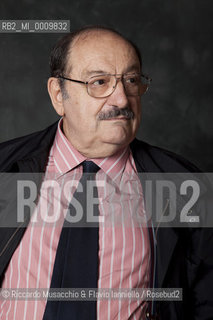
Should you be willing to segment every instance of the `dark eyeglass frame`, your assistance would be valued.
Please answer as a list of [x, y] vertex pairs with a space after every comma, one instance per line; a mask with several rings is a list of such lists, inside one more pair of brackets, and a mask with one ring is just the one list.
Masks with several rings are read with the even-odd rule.
[[[96, 98], [105, 98], [111, 95], [115, 90], [117, 86], [118, 81], [123, 81], [123, 78], [128, 75], [126, 74], [99, 74], [104, 76], [107, 75], [114, 76], [116, 80], [116, 83], [114, 87], [113, 86], [113, 91], [109, 94], [105, 96], [101, 97], [96, 97], [90, 94], [88, 88], [89, 81], [84, 82], [84, 81], [72, 79], [64, 76], [63, 76], [60, 75], [55, 77], [58, 78], [66, 80], [73, 82], [82, 84], [86, 85], [87, 89], [87, 91], [88, 95], [89, 95]], [[145, 92], [143, 94], [148, 90], [148, 86], [149, 86], [152, 80], [153, 79], [144, 74], [137, 74], [139, 75], [148, 81], [147, 88]], [[97, 75], [93, 77], [99, 76], [99, 75]], [[92, 77], [90, 79], [94, 78]]]

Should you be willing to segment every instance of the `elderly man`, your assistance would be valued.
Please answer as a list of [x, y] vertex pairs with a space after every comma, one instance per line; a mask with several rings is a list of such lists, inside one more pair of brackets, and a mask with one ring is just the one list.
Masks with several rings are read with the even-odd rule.
[[[88, 172], [97, 178], [104, 174], [104, 184], [93, 186], [100, 204], [96, 212], [98, 217], [106, 217], [113, 211], [122, 218], [127, 212], [134, 213], [134, 199], [141, 199], [138, 209], [142, 215], [146, 215], [143, 198], [143, 190], [136, 173], [145, 172], [188, 172], [197, 170], [185, 160], [171, 153], [139, 141], [135, 139], [141, 116], [141, 96], [147, 89], [149, 78], [142, 74], [140, 55], [136, 46], [112, 29], [100, 27], [89, 27], [64, 36], [53, 49], [50, 62], [51, 76], [48, 81], [48, 91], [54, 108], [61, 117], [59, 122], [40, 132], [2, 144], [0, 148], [1, 153], [0, 164], [1, 171], [10, 172], [45, 172], [45, 176], [54, 174], [59, 186], [56, 202], [63, 203], [63, 207], [70, 211], [70, 199], [64, 199], [60, 192], [63, 188], [63, 180], [76, 181], [84, 187], [83, 173]], [[121, 289], [152, 288], [155, 284], [160, 288], [183, 288], [183, 301], [167, 301], [156, 304], [148, 301], [142, 296], [136, 299], [99, 299], [92, 301], [63, 301], [38, 300], [34, 301], [6, 300], [1, 303], [1, 319], [158, 319], [213, 319], [213, 310], [208, 291], [208, 283], [212, 282], [212, 266], [202, 245], [200, 231], [188, 233], [170, 228], [158, 228], [157, 234], [149, 221], [139, 226], [122, 224], [118, 226], [101, 224], [90, 227], [81, 224], [78, 228], [54, 227], [50, 228], [40, 227], [34, 228], [31, 220], [26, 228], [2, 229], [1, 238], [1, 275], [3, 288], [76, 288]], [[115, 178], [132, 190], [126, 193], [119, 189], [115, 193], [117, 198], [113, 199], [108, 187]], [[49, 213], [54, 213], [56, 209], [49, 195], [48, 202]], [[72, 189], [71, 197], [76, 198], [81, 204], [84, 200]], [[42, 203], [42, 187], [37, 203], [38, 213]], [[131, 186], [136, 182], [137, 188]]]

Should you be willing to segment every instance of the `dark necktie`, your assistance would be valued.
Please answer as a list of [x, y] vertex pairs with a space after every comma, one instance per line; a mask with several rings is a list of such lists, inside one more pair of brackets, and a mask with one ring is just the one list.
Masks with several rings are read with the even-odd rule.
[[[92, 227], [87, 225], [86, 218], [86, 191], [87, 181], [95, 179], [95, 173], [100, 169], [93, 161], [84, 161], [83, 164], [83, 175], [78, 184], [82, 183], [83, 192], [78, 192], [78, 187], [73, 196], [73, 197], [80, 202], [83, 207], [83, 226], [81, 219], [81, 224], [77, 227], [68, 227], [66, 220], [65, 220], [60, 237], [55, 260], [50, 288], [97, 288], [98, 274], [98, 249], [99, 231], [98, 224]], [[96, 301], [49, 301], [48, 299], [44, 315], [43, 320], [81, 320], [96, 319]], [[98, 216], [99, 213], [97, 204], [94, 208], [93, 216]], [[97, 186], [94, 189], [94, 197], [97, 197]], [[69, 206], [72, 216], [72, 207]]]

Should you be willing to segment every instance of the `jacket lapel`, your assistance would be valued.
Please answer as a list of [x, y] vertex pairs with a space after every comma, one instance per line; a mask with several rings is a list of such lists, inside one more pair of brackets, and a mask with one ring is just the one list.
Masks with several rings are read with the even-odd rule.
[[[157, 280], [156, 284], [159, 288], [163, 286], [163, 282], [173, 253], [178, 239], [177, 233], [175, 232], [174, 228], [167, 227], [162, 228], [159, 222], [158, 226], [155, 226], [154, 229], [156, 240], [156, 248], [157, 268], [156, 272]], [[138, 173], [143, 173], [141, 180], [142, 187], [144, 191], [145, 180], [148, 179], [148, 173], [161, 173], [165, 171], [161, 168], [158, 165], [157, 159], [153, 159], [149, 154], [146, 147], [146, 145], [144, 142], [144, 148], [138, 145], [138, 141], [134, 140], [132, 144], [130, 145]], [[155, 208], [155, 206], [152, 207]]]
[[[24, 217], [24, 222], [20, 223], [17, 222], [17, 203], [16, 199], [17, 192], [16, 188], [17, 184], [17, 180], [25, 180], [29, 179], [34, 182], [39, 190], [42, 179], [43, 172], [45, 171], [45, 167], [50, 149], [54, 138], [57, 127], [57, 122], [40, 134], [37, 134], [34, 139], [25, 142], [26, 152], [21, 159], [11, 162], [6, 170], [7, 172], [1, 175], [0, 191], [2, 186], [5, 190], [1, 192], [0, 207], [1, 208], [0, 225], [5, 228], [1, 228], [0, 241], [0, 276], [1, 276], [23, 236], [30, 219], [29, 215]], [[11, 196], [15, 200], [11, 202]], [[6, 215], [5, 221], [3, 220]]]
[[165, 277], [172, 255], [178, 239], [178, 237], [174, 230], [174, 229], [167, 227], [165, 228], [159, 228], [156, 236], [157, 248], [157, 287], [161, 288], [162, 286], [163, 288], [163, 281]]

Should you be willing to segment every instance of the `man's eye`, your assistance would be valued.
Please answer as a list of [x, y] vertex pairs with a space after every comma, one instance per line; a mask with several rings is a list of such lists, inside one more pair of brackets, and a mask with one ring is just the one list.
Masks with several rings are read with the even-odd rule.
[[99, 79], [94, 81], [93, 80], [92, 85], [97, 86], [101, 86], [105, 84], [106, 84], [106, 80], [104, 79]]
[[135, 77], [129, 77], [131, 78], [127, 78], [126, 81], [128, 83], [133, 84], [137, 82], [137, 78]]

